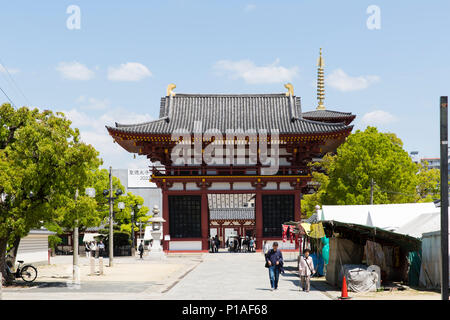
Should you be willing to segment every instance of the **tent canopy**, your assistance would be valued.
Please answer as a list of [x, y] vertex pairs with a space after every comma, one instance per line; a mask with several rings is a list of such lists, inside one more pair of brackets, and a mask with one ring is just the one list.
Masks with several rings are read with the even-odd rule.
[[362, 225], [367, 225], [392, 231], [396, 231], [402, 226], [419, 216], [426, 213], [433, 213], [441, 211], [439, 210], [432, 201], [428, 203], [416, 203], [394, 204], [362, 205], [324, 205], [320, 211], [319, 209], [318, 219], [323, 220], [333, 220], [348, 223], [352, 223]]
[[421, 242], [419, 239], [405, 235], [393, 232], [379, 228], [362, 225], [330, 220], [332, 221], [322, 221], [322, 223], [328, 237], [329, 237], [334, 233], [338, 233], [342, 234], [342, 237], [352, 240], [357, 243], [362, 243], [368, 240], [376, 241], [381, 244], [392, 245], [396, 245], [402, 247], [407, 251], [418, 251], [421, 246]]
[[83, 242], [89, 242], [96, 241], [95, 238], [95, 237], [102, 236], [102, 234], [98, 233], [85, 233], [83, 237]]

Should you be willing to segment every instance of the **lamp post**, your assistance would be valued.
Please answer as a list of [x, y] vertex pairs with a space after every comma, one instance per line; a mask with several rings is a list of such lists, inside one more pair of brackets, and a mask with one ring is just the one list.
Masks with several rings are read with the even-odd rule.
[[[134, 224], [134, 220], [135, 216], [139, 211], [142, 207], [142, 205], [138, 204], [136, 205], [132, 205], [128, 206], [131, 208], [131, 256], [134, 257], [135, 255], [135, 243]], [[119, 204], [118, 205], [121, 210], [125, 209], [125, 205], [123, 202], [119, 202]]]
[[[78, 219], [76, 219], [74, 224], [73, 233], [73, 280], [75, 284], [78, 284], [80, 280], [79, 277], [78, 255], [79, 251], [79, 236]], [[86, 188], [85, 190], [85, 194], [89, 197], [94, 198], [96, 193], [95, 189], [93, 188]], [[78, 188], [75, 192], [75, 202], [77, 201], [79, 194]]]
[[109, 178], [110, 188], [103, 191], [103, 195], [108, 199], [109, 205], [109, 267], [113, 267], [113, 254], [114, 256], [113, 247], [113, 210], [114, 200], [122, 194], [122, 190], [118, 188], [115, 192], [116, 197], [113, 196], [113, 190], [112, 171], [112, 167], [110, 167], [109, 174]]

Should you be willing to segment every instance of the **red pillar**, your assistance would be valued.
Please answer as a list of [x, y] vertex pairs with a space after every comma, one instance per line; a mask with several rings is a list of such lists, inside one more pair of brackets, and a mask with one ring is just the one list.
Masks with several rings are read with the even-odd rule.
[[255, 206], [255, 216], [256, 236], [256, 246], [257, 250], [262, 250], [263, 226], [262, 203], [262, 196], [260, 192], [256, 191]]
[[208, 203], [207, 194], [205, 191], [201, 196], [201, 224], [202, 244], [202, 250], [208, 250], [209, 245], [208, 244], [209, 230]]
[[162, 206], [162, 216], [165, 221], [163, 224], [163, 250], [165, 250], [165, 251], [169, 250], [169, 241], [164, 240], [165, 236], [170, 234], [169, 225], [169, 207], [168, 194], [163, 189], [162, 194], [163, 201]]
[[[294, 207], [294, 221], [298, 222], [301, 221], [301, 206], [300, 191], [295, 190], [297, 191], [295, 192]], [[300, 248], [299, 247], [299, 243], [300, 242], [296, 241], [295, 246], [296, 249]]]

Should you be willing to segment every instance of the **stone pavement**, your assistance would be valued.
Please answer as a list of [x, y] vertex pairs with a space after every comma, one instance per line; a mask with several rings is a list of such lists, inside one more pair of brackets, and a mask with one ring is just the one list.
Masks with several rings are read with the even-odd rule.
[[299, 278], [294, 270], [296, 269], [296, 262], [293, 254], [291, 260], [289, 254], [285, 254], [286, 266], [286, 271], [284, 275], [280, 275], [279, 288], [277, 291], [271, 291], [268, 271], [264, 266], [264, 256], [260, 253], [232, 253], [221, 252], [213, 254], [205, 254], [203, 263], [198, 266], [167, 292], [160, 299], [210, 299], [214, 300], [221, 299], [247, 299], [258, 300], [267, 299], [324, 300], [330, 298], [317, 289], [312, 287], [309, 293], [299, 291]]
[[[314, 278], [311, 282], [311, 290], [308, 294], [299, 290], [299, 280], [296, 270], [296, 253], [284, 253], [286, 273], [280, 276], [278, 291], [271, 291], [268, 272], [264, 265], [264, 259], [262, 253], [236, 253], [220, 252], [215, 254], [207, 253], [170, 255], [163, 261], [140, 260], [132, 257], [117, 257], [113, 268], [106, 267], [109, 259], [105, 259], [105, 276], [89, 276], [88, 259], [80, 258], [81, 272], [81, 287], [71, 285], [71, 256], [56, 257], [52, 259], [52, 266], [38, 266], [38, 279], [29, 286], [19, 281], [16, 286], [4, 288], [3, 299], [35, 300], [46, 299], [90, 299], [126, 299], [139, 300], [150, 299], [201, 300], [205, 299], [218, 300], [234, 299], [241, 300], [283, 299], [302, 300], [317, 300], [336, 299], [340, 294], [339, 289], [332, 287], [325, 282], [324, 278]], [[411, 289], [403, 292], [349, 293], [353, 300], [367, 299], [408, 300], [439, 299], [439, 293], [426, 291], [418, 291]]]

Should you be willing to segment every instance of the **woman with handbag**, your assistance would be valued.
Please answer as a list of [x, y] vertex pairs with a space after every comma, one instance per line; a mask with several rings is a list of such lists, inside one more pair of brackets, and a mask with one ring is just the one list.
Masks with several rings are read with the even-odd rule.
[[300, 259], [299, 268], [299, 273], [301, 280], [301, 286], [303, 290], [304, 291], [309, 292], [310, 288], [310, 277], [315, 274], [314, 265], [312, 257], [309, 256], [310, 252], [310, 249], [305, 249], [303, 253], [303, 255]]

